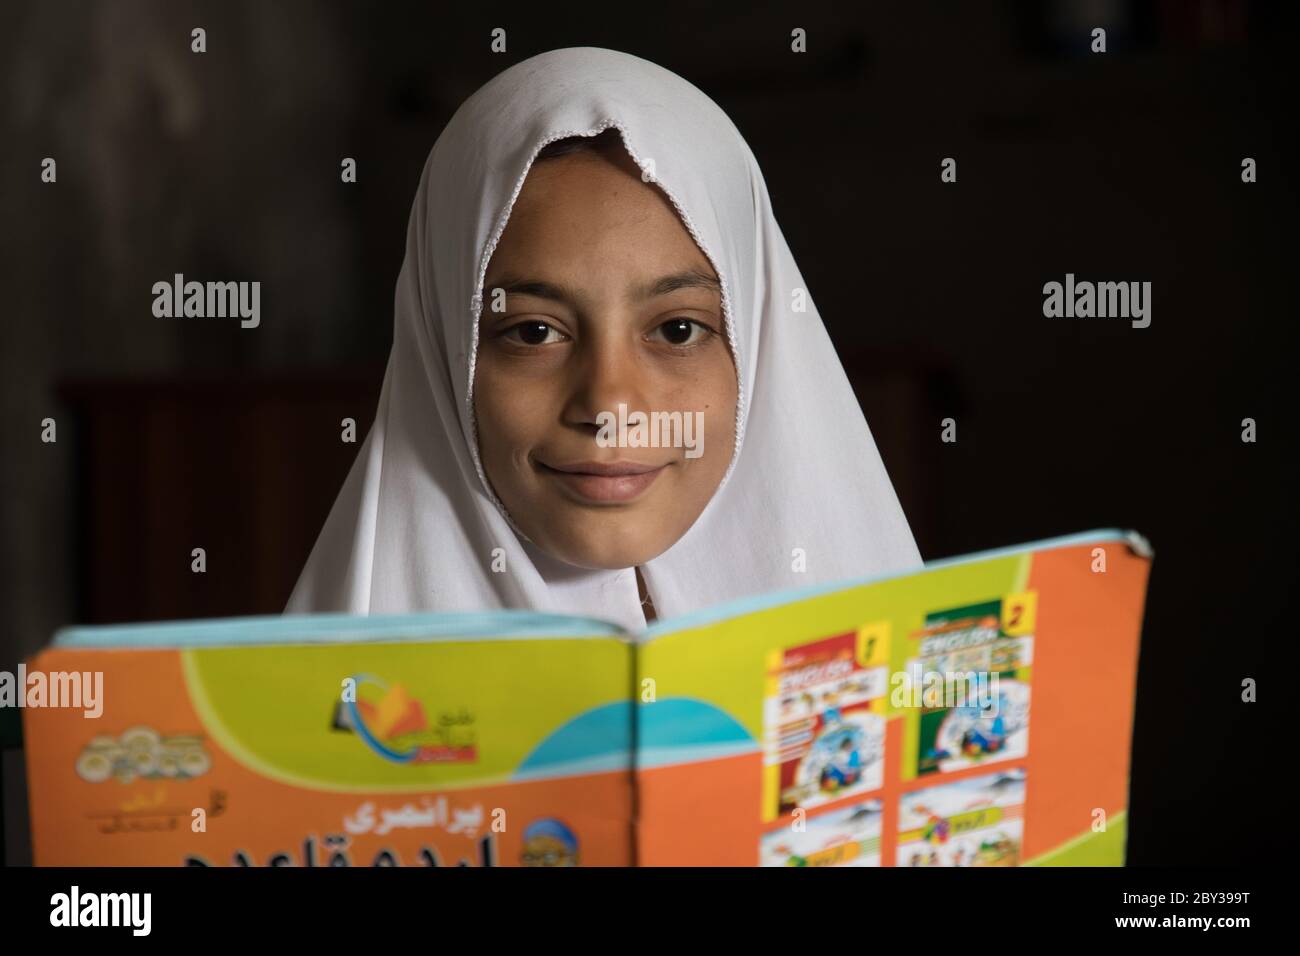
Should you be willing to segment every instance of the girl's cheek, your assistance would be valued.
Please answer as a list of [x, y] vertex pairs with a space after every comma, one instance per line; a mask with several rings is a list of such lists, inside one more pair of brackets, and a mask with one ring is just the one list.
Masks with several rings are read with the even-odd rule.
[[681, 360], [663, 376], [657, 394], [663, 396], [664, 407], [668, 409], [696, 410], [705, 411], [707, 416], [734, 416], [737, 391], [735, 372], [729, 355], [703, 357], [699, 360]]
[[530, 347], [509, 343], [503, 339], [496, 339], [480, 352], [480, 366], [487, 365], [492, 374], [514, 378], [544, 378], [558, 374], [565, 366], [567, 354], [570, 350], [561, 345], [554, 345]]
[[545, 444], [553, 424], [558, 418], [556, 410], [560, 401], [556, 390], [546, 383], [519, 376], [507, 375], [490, 381], [486, 391], [488, 397], [483, 404], [481, 421], [491, 421], [494, 427], [493, 440], [501, 445], [513, 458], [521, 450], [525, 452], [538, 445]]

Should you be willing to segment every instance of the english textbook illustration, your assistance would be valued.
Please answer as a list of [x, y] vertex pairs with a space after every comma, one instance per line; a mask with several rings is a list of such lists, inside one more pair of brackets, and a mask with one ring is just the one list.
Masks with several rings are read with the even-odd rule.
[[35, 861], [38, 865], [347, 866], [667, 865], [892, 866], [1121, 865], [1124, 861], [1136, 671], [1151, 550], [1137, 533], [1107, 529], [936, 562], [915, 573], [761, 596], [659, 623], [635, 635], [598, 621], [521, 612], [364, 617], [313, 615], [66, 629], [27, 668], [48, 674], [103, 673], [99, 717], [63, 707], [23, 711]]

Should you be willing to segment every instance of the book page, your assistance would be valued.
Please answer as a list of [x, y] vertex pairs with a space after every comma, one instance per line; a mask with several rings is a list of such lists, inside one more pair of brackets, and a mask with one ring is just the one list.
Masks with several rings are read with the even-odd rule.
[[935, 866], [1001, 866], [1050, 863], [1119, 865], [1124, 861], [1129, 765], [1139, 637], [1150, 561], [1120, 533], [1098, 533], [933, 566], [916, 574], [779, 601], [658, 635], [641, 646], [638, 659], [638, 861], [646, 865]]

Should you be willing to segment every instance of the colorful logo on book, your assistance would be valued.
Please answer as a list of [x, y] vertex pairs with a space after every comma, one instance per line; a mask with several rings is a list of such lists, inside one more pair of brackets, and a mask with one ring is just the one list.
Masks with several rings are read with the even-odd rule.
[[336, 709], [334, 728], [357, 734], [369, 749], [391, 762], [415, 764], [476, 762], [478, 758], [474, 715], [465, 707], [439, 711], [430, 717], [422, 703], [410, 695], [401, 684], [390, 684], [375, 675], [364, 674], [351, 677], [355, 693], [343, 700]]
[[926, 842], [943, 844], [947, 842], [950, 834], [950, 824], [947, 819], [932, 814], [922, 829], [921, 837]]

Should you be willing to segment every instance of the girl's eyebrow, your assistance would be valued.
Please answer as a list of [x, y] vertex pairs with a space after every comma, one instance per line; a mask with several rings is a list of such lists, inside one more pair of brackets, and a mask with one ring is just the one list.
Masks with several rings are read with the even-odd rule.
[[[715, 277], [694, 269], [689, 269], [653, 280], [639, 287], [635, 294], [636, 298], [642, 300], [665, 295], [685, 288], [703, 288], [720, 293], [720, 283]], [[534, 279], [508, 277], [490, 285], [491, 289], [502, 289], [506, 294], [525, 295], [557, 301], [572, 303], [583, 298], [580, 293], [563, 284]]]
[[693, 269], [662, 277], [643, 286], [637, 298], [647, 299], [668, 294], [686, 288], [703, 288], [720, 293], [720, 283], [715, 277]]
[[575, 301], [576, 293], [565, 285], [546, 282], [541, 280], [510, 277], [506, 277], [501, 280], [486, 287], [492, 290], [500, 289], [507, 294], [525, 295], [565, 302]]

